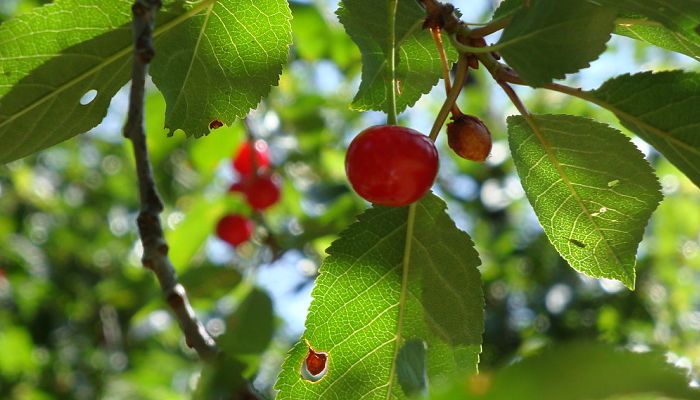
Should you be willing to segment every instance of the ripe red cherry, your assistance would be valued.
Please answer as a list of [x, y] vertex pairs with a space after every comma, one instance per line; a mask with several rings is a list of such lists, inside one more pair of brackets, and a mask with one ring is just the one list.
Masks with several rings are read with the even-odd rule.
[[254, 229], [254, 225], [252, 221], [238, 214], [229, 214], [220, 219], [217, 225], [216, 230], [217, 236], [231, 245], [235, 247], [248, 240], [251, 236]]
[[436, 176], [438, 169], [438, 153], [432, 141], [426, 136], [410, 128], [395, 126], [382, 125], [368, 128], [355, 137], [348, 148], [345, 163], [346, 173], [353, 188], [361, 197], [373, 203], [390, 206], [405, 206], [418, 200], [428, 191]]
[[249, 181], [243, 184], [243, 192], [249, 205], [257, 210], [263, 210], [273, 205], [279, 201], [280, 197], [280, 190], [277, 175], [262, 175], [251, 177]]
[[259, 171], [264, 171], [268, 169], [270, 165], [269, 152], [268, 147], [266, 142], [262, 140], [256, 140], [253, 142], [247, 141], [240, 146], [232, 164], [234, 169], [239, 172], [239, 174], [245, 177], [254, 173], [252, 153], [255, 152], [255, 161]]

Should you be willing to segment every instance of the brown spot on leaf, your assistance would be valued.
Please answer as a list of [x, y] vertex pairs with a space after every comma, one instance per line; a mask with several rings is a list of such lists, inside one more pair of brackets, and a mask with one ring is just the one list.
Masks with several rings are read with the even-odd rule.
[[570, 242], [578, 247], [583, 248], [587, 247], [586, 246], [586, 244], [582, 243], [582, 242], [575, 239], [568, 239], [569, 241]]
[[220, 128], [224, 126], [224, 123], [216, 118], [209, 123], [209, 128], [210, 130], [214, 130]]
[[302, 363], [301, 367], [300, 374], [303, 379], [313, 383], [320, 381], [325, 375], [328, 369], [328, 362], [329, 356], [327, 352], [316, 352], [310, 344], [308, 340], [305, 340], [308, 348], [308, 352]]

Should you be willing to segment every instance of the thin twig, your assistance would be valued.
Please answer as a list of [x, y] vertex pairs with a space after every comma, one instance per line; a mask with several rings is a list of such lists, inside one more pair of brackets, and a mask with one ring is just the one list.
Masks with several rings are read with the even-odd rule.
[[[444, 102], [440, 110], [437, 115], [429, 135], [431, 140], [435, 141], [453, 105], [456, 101], [463, 87], [467, 77], [468, 71], [467, 59], [465, 55], [461, 55], [457, 64], [457, 69], [455, 77], [455, 80], [451, 89], [448, 93]], [[460, 111], [458, 115], [453, 114], [453, 118], [457, 118], [461, 115]]]
[[136, 0], [132, 6], [134, 51], [128, 118], [124, 128], [124, 135], [132, 141], [134, 152], [141, 205], [141, 209], [137, 221], [143, 248], [142, 264], [154, 272], [158, 280], [165, 298], [174, 313], [183, 332], [188, 346], [196, 351], [203, 360], [212, 360], [219, 352], [217, 345], [197, 318], [190, 304], [184, 288], [178, 281], [172, 264], [168, 257], [168, 246], [164, 237], [159, 215], [163, 209], [163, 205], [157, 192], [149, 159], [144, 126], [144, 107], [145, 81], [149, 63], [155, 54], [152, 43], [152, 34], [156, 15], [161, 5], [161, 0]]

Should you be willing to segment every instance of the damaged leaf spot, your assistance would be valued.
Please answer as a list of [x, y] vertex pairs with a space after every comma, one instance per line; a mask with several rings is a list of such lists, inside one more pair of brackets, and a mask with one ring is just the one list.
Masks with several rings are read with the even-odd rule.
[[308, 353], [301, 365], [300, 374], [303, 379], [313, 383], [320, 381], [325, 375], [328, 369], [328, 358], [329, 356], [327, 352], [318, 352], [313, 349], [308, 340], [305, 340], [308, 348]]
[[587, 247], [586, 246], [586, 244], [582, 243], [582, 242], [575, 239], [568, 239], [569, 241], [570, 242], [578, 247], [583, 248]]
[[209, 124], [209, 128], [210, 130], [214, 130], [222, 127], [223, 126], [224, 126], [223, 122], [217, 119], [213, 119]]

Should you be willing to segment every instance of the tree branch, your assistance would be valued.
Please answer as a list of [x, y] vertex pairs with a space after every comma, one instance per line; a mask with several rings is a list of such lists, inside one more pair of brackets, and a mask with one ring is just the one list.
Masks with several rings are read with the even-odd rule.
[[154, 272], [160, 284], [164, 297], [174, 313], [183, 332], [188, 346], [196, 351], [203, 360], [213, 359], [219, 352], [216, 343], [198, 320], [190, 304], [183, 286], [178, 282], [173, 265], [168, 257], [168, 246], [164, 237], [159, 215], [164, 208], [157, 192], [149, 159], [144, 126], [144, 107], [145, 83], [148, 66], [155, 53], [152, 42], [152, 34], [156, 15], [161, 5], [161, 0], [136, 0], [132, 6], [134, 53], [128, 115], [124, 130], [124, 136], [130, 139], [133, 145], [141, 204], [141, 208], [137, 221], [143, 248], [142, 264]]

